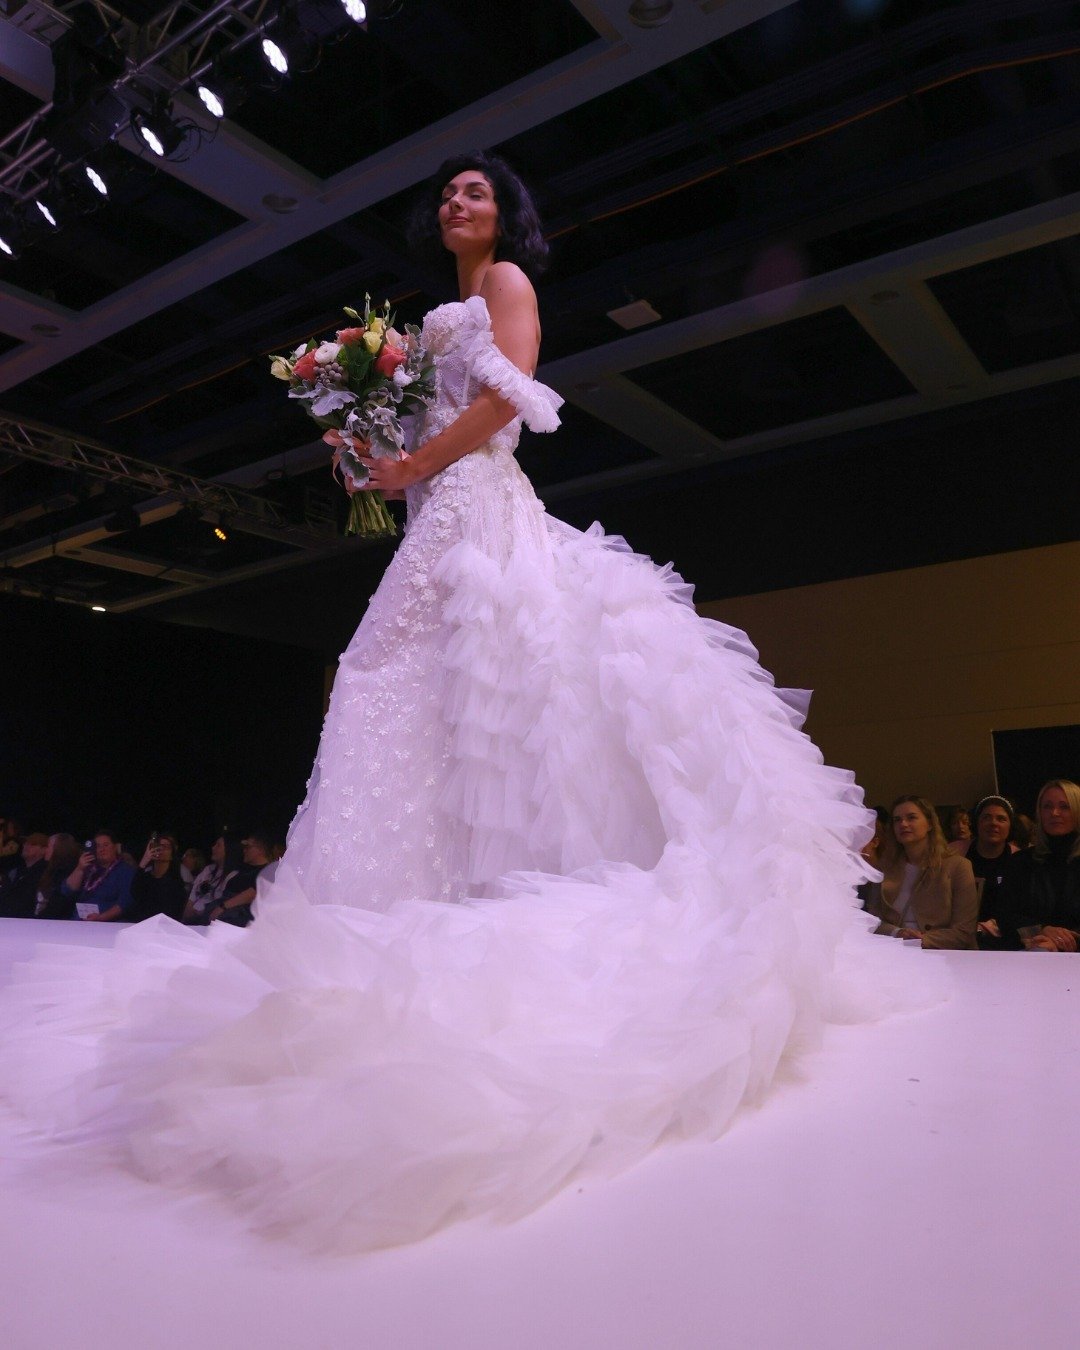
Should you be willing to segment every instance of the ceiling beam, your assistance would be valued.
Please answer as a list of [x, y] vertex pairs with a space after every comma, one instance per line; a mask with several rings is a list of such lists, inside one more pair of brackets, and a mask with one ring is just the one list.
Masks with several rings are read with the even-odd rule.
[[924, 282], [914, 281], [898, 289], [870, 287], [863, 298], [846, 300], [846, 307], [919, 393], [934, 395], [988, 388], [987, 373], [942, 306]]
[[156, 558], [87, 546], [65, 548], [61, 556], [98, 567], [169, 581], [186, 587], [195, 586], [215, 580], [214, 574], [187, 568]]

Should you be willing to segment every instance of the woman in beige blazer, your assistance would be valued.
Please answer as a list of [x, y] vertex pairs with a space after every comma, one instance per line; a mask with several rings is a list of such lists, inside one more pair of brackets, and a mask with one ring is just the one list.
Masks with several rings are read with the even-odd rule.
[[924, 949], [975, 949], [979, 903], [973, 870], [967, 858], [950, 853], [933, 806], [923, 798], [905, 795], [892, 804], [892, 834], [887, 837], [880, 865], [884, 873], [879, 893], [866, 907], [902, 937], [919, 938]]

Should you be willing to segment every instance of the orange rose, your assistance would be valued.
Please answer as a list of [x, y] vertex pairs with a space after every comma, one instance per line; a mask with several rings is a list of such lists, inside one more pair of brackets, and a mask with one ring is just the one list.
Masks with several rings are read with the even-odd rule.
[[386, 342], [373, 365], [379, 375], [388, 378], [392, 377], [394, 372], [406, 359], [406, 354], [402, 349]]
[[312, 382], [316, 379], [317, 369], [315, 351], [310, 351], [303, 355], [293, 365], [293, 375], [306, 382]]
[[350, 327], [337, 331], [336, 336], [337, 342], [347, 345], [354, 345], [360, 342], [364, 336], [365, 330], [363, 327]]

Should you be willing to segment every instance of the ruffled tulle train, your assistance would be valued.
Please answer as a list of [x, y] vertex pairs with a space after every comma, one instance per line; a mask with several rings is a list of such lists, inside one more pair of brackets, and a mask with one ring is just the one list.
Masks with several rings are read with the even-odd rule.
[[[150, 1178], [225, 1194], [261, 1228], [315, 1246], [347, 1251], [410, 1241], [456, 1219], [520, 1216], [573, 1179], [618, 1172], [664, 1139], [718, 1136], [741, 1103], [760, 1099], [782, 1059], [815, 1044], [826, 1022], [865, 1020], [933, 999], [934, 959], [871, 936], [854, 898], [871, 818], [849, 773], [828, 767], [801, 728], [806, 698], [775, 688], [743, 633], [697, 617], [682, 579], [594, 528], [584, 534], [547, 517], [515, 463], [516, 425], [410, 494], [408, 531], [341, 666], [309, 790], [272, 883], [262, 886], [250, 929], [187, 930], [160, 917], [121, 933], [115, 951], [44, 949], [0, 996], [0, 1085], [41, 1132], [106, 1151]], [[494, 346], [482, 301], [435, 310], [424, 332], [441, 356], [439, 401], [428, 435], [453, 418], [481, 379], [547, 430], [559, 400], [510, 366]]]

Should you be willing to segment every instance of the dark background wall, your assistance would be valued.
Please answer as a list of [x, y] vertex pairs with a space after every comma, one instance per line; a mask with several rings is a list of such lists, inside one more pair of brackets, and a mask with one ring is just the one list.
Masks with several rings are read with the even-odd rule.
[[243, 829], [263, 824], [282, 835], [303, 795], [321, 725], [324, 667], [318, 655], [280, 644], [33, 601], [0, 596], [0, 810], [19, 817], [29, 829], [68, 830], [83, 838], [96, 826], [112, 824], [134, 848], [155, 828], [176, 830], [184, 843], [208, 844], [222, 825]]

